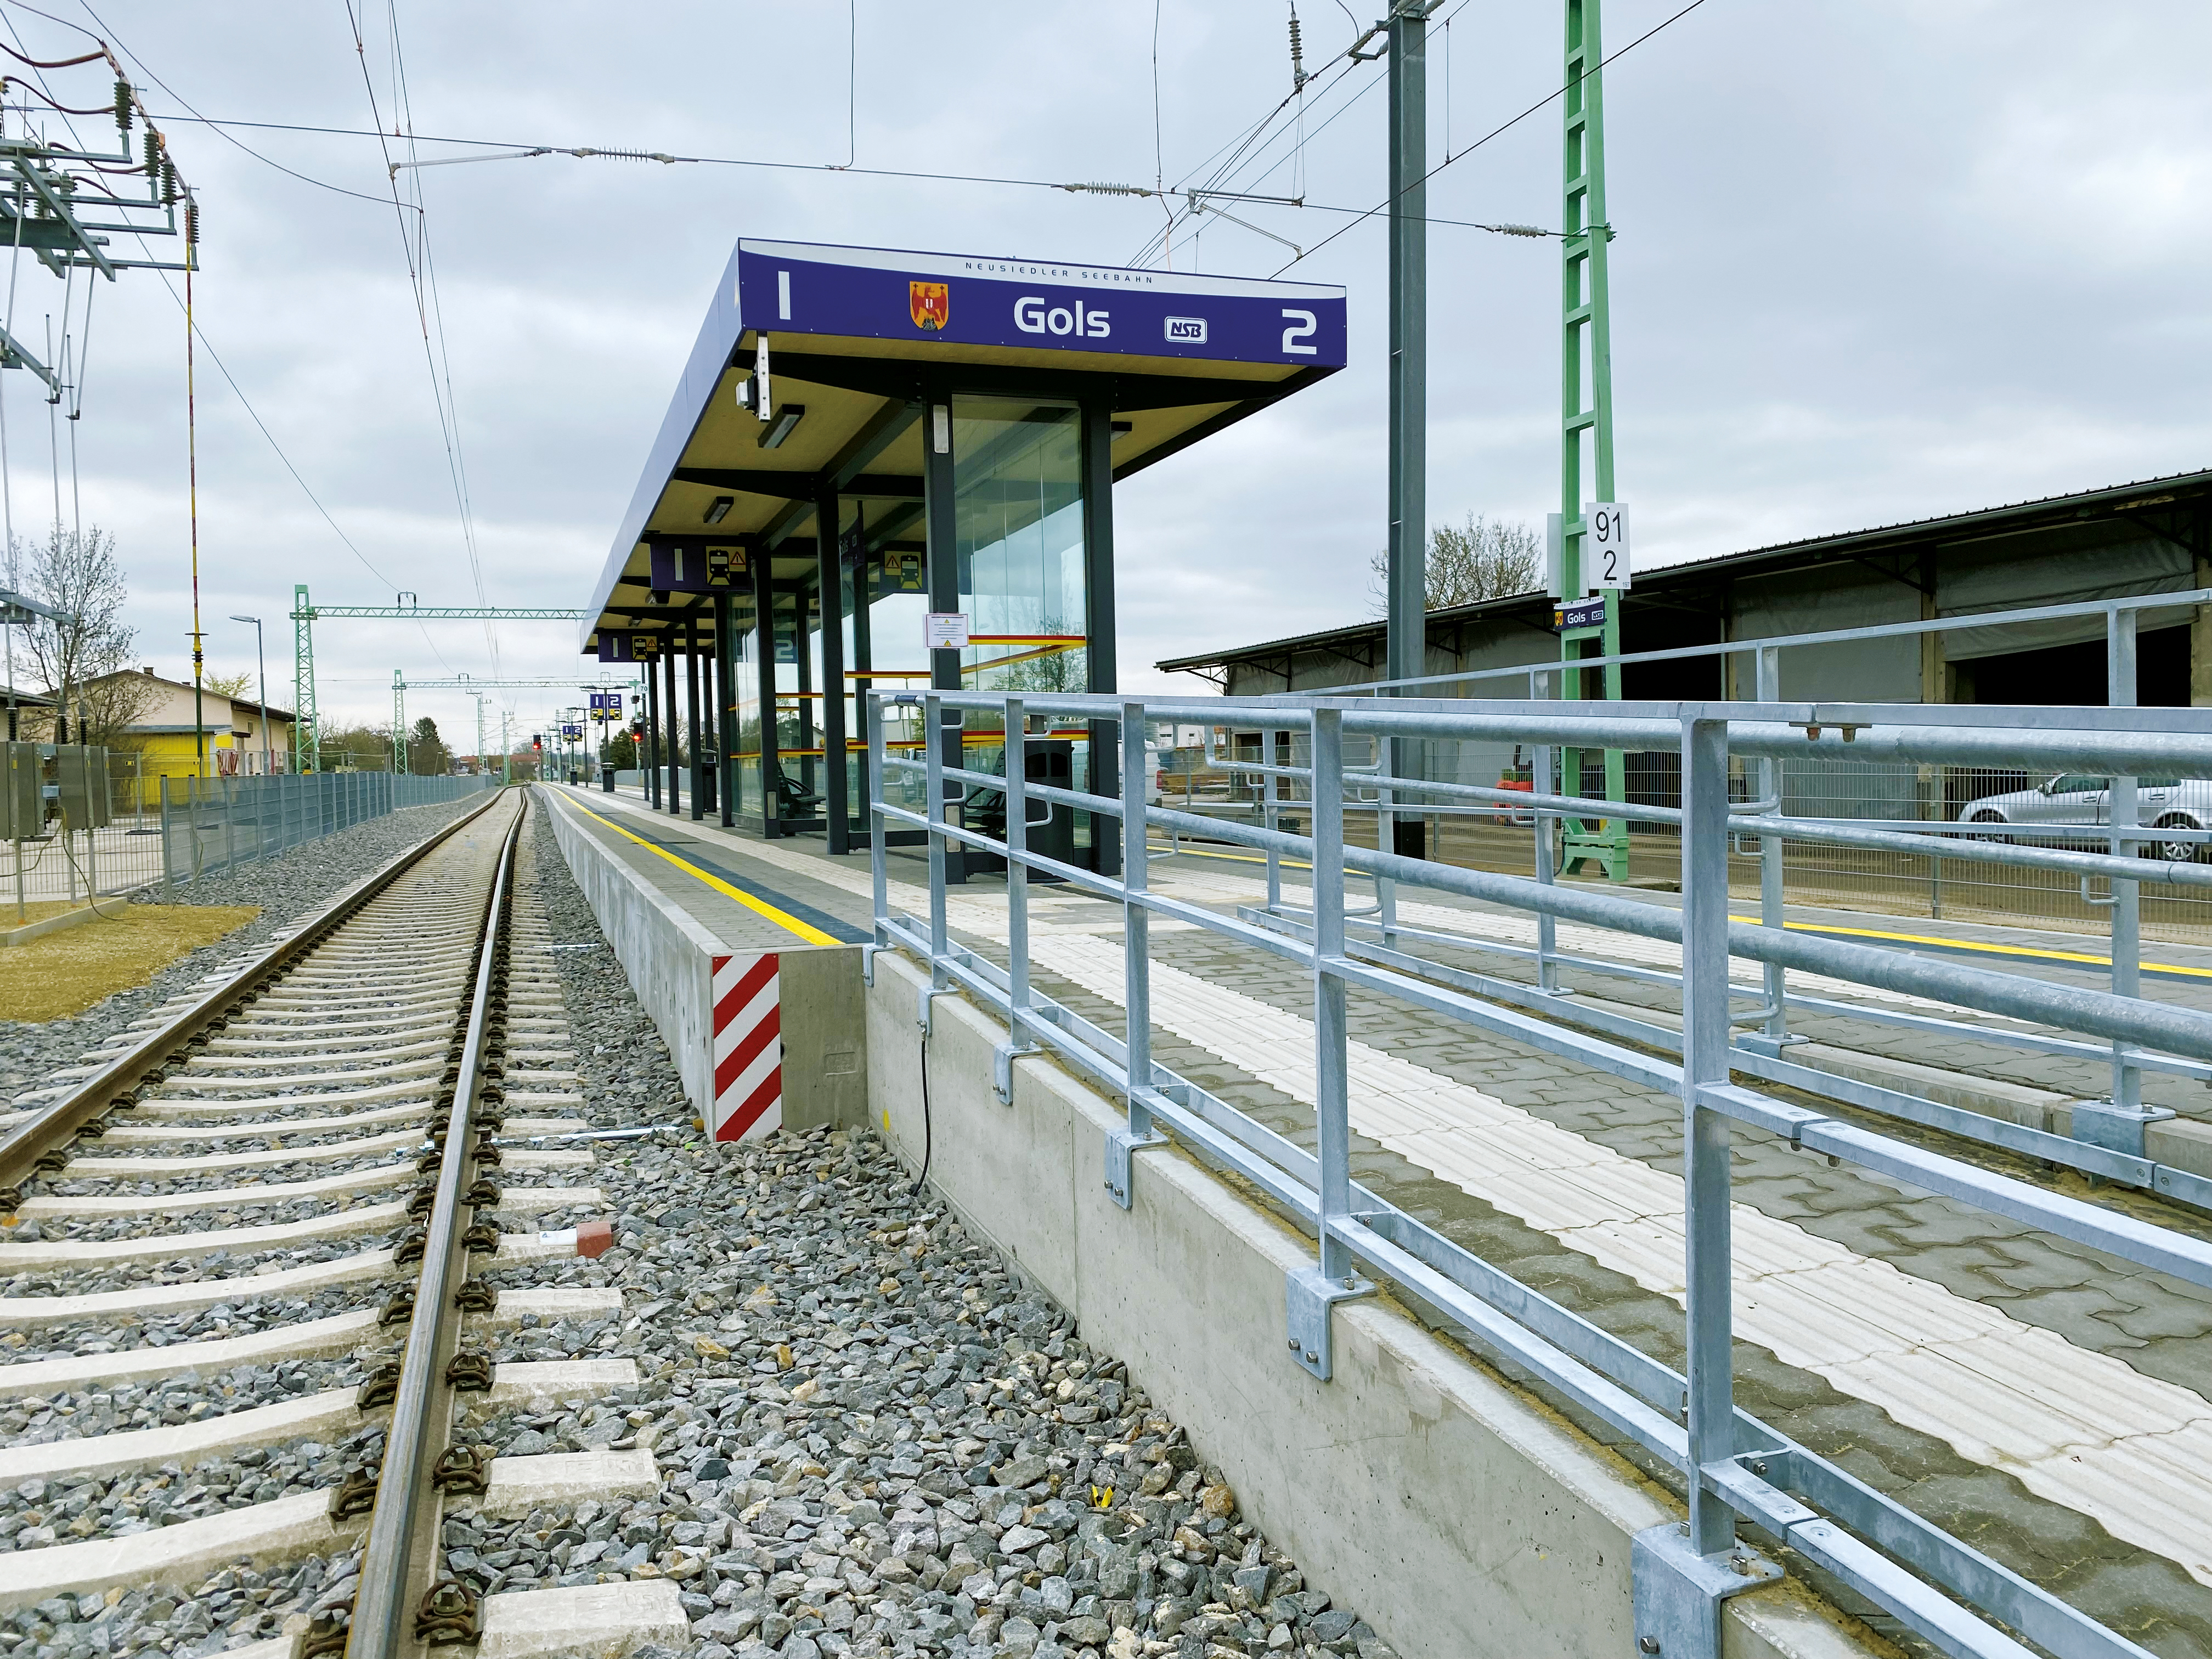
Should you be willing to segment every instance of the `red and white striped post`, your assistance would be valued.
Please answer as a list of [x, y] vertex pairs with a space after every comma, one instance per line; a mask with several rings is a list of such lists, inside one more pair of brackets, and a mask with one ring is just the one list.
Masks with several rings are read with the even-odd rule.
[[769, 1136], [781, 1125], [782, 1049], [780, 1019], [780, 957], [775, 952], [712, 957], [714, 1101], [710, 1134], [718, 1142]]

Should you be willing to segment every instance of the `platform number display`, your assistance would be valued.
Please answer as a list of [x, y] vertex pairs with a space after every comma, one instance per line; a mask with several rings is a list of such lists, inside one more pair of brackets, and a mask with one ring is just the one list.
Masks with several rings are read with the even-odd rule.
[[1632, 575], [1628, 508], [1619, 502], [1591, 502], [1584, 507], [1583, 572], [1588, 592], [1613, 589], [1627, 590], [1632, 586]]

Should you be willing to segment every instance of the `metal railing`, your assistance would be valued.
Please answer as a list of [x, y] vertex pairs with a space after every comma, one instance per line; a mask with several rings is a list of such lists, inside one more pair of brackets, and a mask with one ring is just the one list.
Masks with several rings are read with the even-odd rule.
[[160, 780], [161, 878], [173, 884], [231, 869], [401, 809], [453, 802], [501, 786], [499, 778], [488, 775], [416, 775], [375, 772], [171, 779]]
[[[1567, 669], [1736, 661], [1740, 684], [1771, 702], [1783, 696], [1784, 665], [1804, 653], [1971, 633], [1986, 643], [2018, 635], [2025, 650], [2055, 629], [2101, 631], [2106, 645], [2108, 696], [2115, 707], [2137, 702], [2137, 630], [2144, 617], [2212, 602], [2212, 588], [2191, 590], [1595, 657], [1487, 668], [1328, 689], [1315, 695], [1565, 696]], [[2036, 920], [2074, 931], [2101, 930], [2109, 908], [2076, 882], [2032, 869], [1955, 864], [1939, 847], [1871, 848], [1785, 839], [1777, 851], [1793, 900], [1897, 913], [1993, 921]], [[1790, 815], [1918, 826], [1935, 837], [1984, 798], [2031, 787], [2048, 777], [2011, 768], [1883, 764], [1845, 752], [1778, 758], [1768, 793], [1779, 793]], [[1426, 813], [1436, 857], [1472, 867], [1524, 868], [1528, 849], [1526, 817], [1439, 806]], [[1419, 775], [1428, 781], [1483, 785], [1528, 769], [1510, 743], [1431, 741], [1419, 746]], [[2212, 895], [2146, 875], [2139, 924], [2154, 936], [2193, 941], [2212, 923]], [[1679, 800], [1678, 756], [1664, 750], [1627, 753], [1625, 803], [1668, 805]], [[2168, 818], [2177, 829], [2160, 842], [2204, 842], [2212, 817], [2211, 782], [2191, 799], [2145, 812], [2150, 828]], [[2089, 822], [2068, 828], [2022, 826], [2001, 831], [2025, 837], [2102, 839], [2112, 802], [2098, 802]], [[1650, 876], [1672, 863], [1673, 851], [1638, 835], [1630, 841], [1631, 872]], [[1565, 780], [1575, 793], [1603, 795], [1597, 754], [1583, 756], [1585, 779]], [[1731, 872], [1739, 890], [1758, 891], [1764, 877], [1757, 862], [1737, 857]], [[1237, 789], [1206, 810], [1245, 817], [1258, 796]]]
[[[1948, 1654], [2026, 1659], [2022, 1639], [2063, 1659], [2143, 1659], [2145, 1650], [1735, 1407], [1731, 1365], [1730, 1126], [1735, 1124], [2211, 1288], [2212, 1244], [1733, 1081], [1739, 1073], [2211, 1207], [2212, 1182], [2147, 1158], [2139, 1075], [2146, 1066], [2212, 1078], [2212, 1015], [2142, 999], [2118, 924], [2110, 991], [2050, 982], [1784, 928], [1773, 860], [1760, 924], [1730, 920], [1727, 865], [1732, 836], [1866, 848], [1901, 832], [1784, 816], [1772, 769], [1795, 757], [2212, 777], [2212, 736], [2190, 711], [1715, 702], [1504, 702], [1355, 698], [1182, 701], [945, 693], [866, 699], [875, 947], [908, 950], [929, 966], [919, 1018], [937, 994], [962, 990], [1007, 1020], [994, 1081], [1010, 1099], [1012, 1058], [1042, 1048], [1126, 1101], [1127, 1121], [1106, 1138], [1106, 1186], [1128, 1207], [1137, 1152], [1170, 1133], [1191, 1152], [1249, 1181], [1316, 1237], [1316, 1260], [1289, 1277], [1287, 1343], [1295, 1363], [1329, 1377], [1331, 1305], [1372, 1289], [1362, 1268], [1431, 1310], [1478, 1351], [1533, 1376], [1575, 1411], [1673, 1467], [1682, 1481], [1690, 1523], [1639, 1534], [1633, 1556], [1639, 1635], [1665, 1625], [1664, 1654], [1717, 1656], [1718, 1599], [1775, 1576], [1737, 1540], [1739, 1521], [1791, 1550]], [[1346, 994], [1355, 987], [1683, 1100], [1687, 1364], [1680, 1373], [1498, 1269], [1352, 1180]], [[1310, 1152], [1152, 1058], [1148, 924], [1158, 915], [1300, 967], [1313, 982], [1316, 1144]], [[2113, 1068], [2113, 1100], [2075, 1107], [2072, 1135], [2051, 1134], [1787, 1061], [1787, 1010], [1812, 1005], [2100, 1059]], [[1406, 798], [1488, 799], [1503, 793], [1389, 777], [1347, 763], [1347, 743], [1385, 755], [1392, 740], [1511, 742], [1534, 749], [1535, 787], [1510, 799], [1533, 817], [1538, 856], [1532, 877], [1465, 869], [1389, 853], [1389, 819]], [[1549, 839], [1559, 817], [1628, 809], [1553, 790], [1559, 751], [1602, 747], [1679, 757], [1682, 805], [1636, 811], [1679, 837], [1681, 908], [1555, 882]], [[1118, 902], [1123, 915], [1126, 1029], [1119, 1037], [1039, 992], [1030, 975], [1027, 885], [1035, 874]], [[1258, 823], [1145, 806], [1149, 725], [1229, 724], [1270, 734], [1255, 769], [1300, 793], [1301, 831], [1283, 827], [1273, 788]], [[1472, 974], [1419, 954], [1426, 942], [1468, 949], [1468, 933], [1401, 925], [1397, 896], [1410, 886], [1529, 913], [1537, 920], [1536, 983]], [[1149, 888], [1153, 835], [1204, 835], [1265, 855], [1267, 903], [1226, 915]], [[1118, 724], [1121, 767], [1115, 794], [1041, 785], [1025, 776], [1024, 735], [1035, 714]], [[947, 876], [970, 849], [1006, 862], [1006, 965], [952, 939]], [[2108, 881], [2120, 915], [2142, 872], [2123, 825], [2108, 854], [1972, 841], [1946, 856]], [[1606, 1013], [1558, 987], [1559, 967], [1596, 967], [1680, 986], [1680, 1029]], [[1120, 824], [1118, 876], [1031, 853], [1032, 806], [1067, 806]], [[1554, 930], [1562, 921], [1681, 947], [1679, 975], [1562, 953]], [[930, 914], [920, 920], [890, 910], [885, 832], [918, 830], [927, 838]], [[1985, 1025], [1903, 1009], [1792, 995], [1792, 973], [1958, 1006], [2019, 1024]], [[1009, 750], [1002, 774], [963, 768], [958, 732], [970, 709], [1001, 721]], [[967, 828], [960, 804], [973, 788], [1005, 795], [1002, 836]], [[1310, 903], [1285, 903], [1281, 874], [1291, 863], [1310, 868]], [[1348, 843], [1346, 811], [1377, 815], [1376, 848]], [[1759, 799], [1731, 787], [1731, 753], [1751, 763]], [[922, 759], [888, 732], [920, 715]], [[1346, 890], [1351, 876], [1373, 881], [1375, 902], [1354, 909]], [[1757, 965], [1757, 986], [1732, 982], [1731, 957]], [[2201, 890], [2212, 868], [2186, 866], [2172, 878]]]

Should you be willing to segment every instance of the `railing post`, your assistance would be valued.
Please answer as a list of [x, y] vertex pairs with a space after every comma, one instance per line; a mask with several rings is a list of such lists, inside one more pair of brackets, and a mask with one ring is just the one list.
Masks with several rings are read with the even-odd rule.
[[1313, 985], [1316, 1128], [1318, 1263], [1291, 1272], [1285, 1285], [1289, 1346], [1299, 1364], [1324, 1381], [1333, 1373], [1330, 1310], [1334, 1303], [1372, 1289], [1354, 1276], [1351, 1254], [1338, 1229], [1351, 1217], [1348, 1108], [1348, 1035], [1346, 1007], [1343, 813], [1344, 778], [1341, 709], [1316, 706], [1311, 715]]
[[[2130, 1060], [2129, 1044], [2116, 1038], [2112, 1044], [2112, 1097], [2109, 1103], [2077, 1103], [2070, 1115], [2071, 1134], [2081, 1141], [2136, 1157], [2146, 1156], [2146, 1125], [2175, 1115], [2170, 1109], [2143, 1105], [2141, 1068]], [[2113, 995], [2132, 998], [2140, 996], [2140, 882], [2116, 878], [2110, 884], [2110, 984]], [[2137, 610], [2114, 605], [2107, 609], [2108, 707], [2130, 708], [2137, 703]], [[2130, 859], [2136, 854], [2140, 808], [2137, 779], [2129, 776], [2109, 779], [2107, 795], [2111, 854]]]
[[872, 923], [876, 949], [888, 948], [888, 882], [885, 838], [889, 823], [884, 814], [886, 773], [882, 694], [872, 690], [864, 696], [864, 729], [867, 748], [866, 778], [872, 890]]
[[1729, 1081], [1730, 1014], [1728, 871], [1729, 830], [1727, 721], [1691, 718], [1682, 721], [1683, 1039], [1681, 1096], [1684, 1112], [1690, 1540], [1692, 1553], [1705, 1557], [1732, 1547], [1735, 1536], [1732, 1513], [1700, 1476], [1705, 1465], [1733, 1455], [1735, 1428], [1732, 1394], [1729, 1119], [1700, 1103], [1700, 1089]]
[[1124, 701], [1120, 708], [1119, 780], [1122, 815], [1120, 879], [1123, 894], [1126, 1127], [1106, 1133], [1105, 1185], [1116, 1203], [1127, 1210], [1132, 1204], [1133, 1151], [1162, 1143], [1164, 1139], [1154, 1129], [1147, 1097], [1152, 1086], [1149, 985], [1149, 912], [1139, 901], [1146, 889], [1149, 862], [1145, 773], [1147, 758], [1144, 706], [1139, 701]]
[[[173, 885], [175, 879], [175, 866], [171, 842], [171, 821], [168, 775], [163, 774], [158, 776], [159, 803], [163, 881], [166, 887]], [[21, 844], [19, 841], [15, 845], [18, 873], [19, 902], [21, 895]]]
[[[1264, 773], [1259, 780], [1263, 792], [1262, 821], [1265, 828], [1273, 832], [1279, 827], [1279, 802], [1285, 779]], [[1267, 911], [1271, 915], [1279, 914], [1281, 907], [1281, 866], [1279, 851], [1272, 844], [1266, 849]], [[1264, 728], [1261, 733], [1262, 765], [1272, 767], [1284, 763], [1288, 738], [1276, 728]]]
[[[1776, 835], [1759, 837], [1761, 926], [1779, 930], [1786, 927], [1786, 902], [1783, 839]], [[1765, 1033], [1778, 1042], [1788, 1040], [1786, 970], [1781, 964], [1771, 963], [1763, 964], [1764, 993], [1768, 1009]], [[1757, 652], [1756, 691], [1759, 702], [1771, 704], [1779, 702], [1779, 647], [1762, 645]], [[1770, 817], [1782, 813], [1782, 763], [1770, 756], [1759, 761], [1761, 798], [1776, 804], [1767, 811]]]
[[941, 741], [942, 704], [935, 694], [924, 696], [926, 812], [928, 825], [927, 862], [929, 883], [929, 939], [933, 989], [943, 989], [946, 984], [943, 966], [948, 944], [946, 884], [948, 859], [942, 826], [946, 821], [943, 750]]
[[[1546, 887], [1554, 884], [1557, 861], [1557, 817], [1550, 812], [1537, 811], [1532, 812], [1536, 880]], [[1547, 909], [1537, 915], [1537, 988], [1548, 992], [1559, 991], [1556, 917]], [[1556, 793], [1556, 748], [1549, 744], [1534, 745], [1532, 760], [1532, 790], [1540, 796]], [[1550, 672], [1539, 668], [1530, 672], [1531, 701], [1549, 697]]]
[[1012, 1103], [1012, 1060], [1039, 1051], [1028, 1039], [1030, 1001], [1027, 894], [1026, 714], [1022, 698], [1007, 698], [1004, 708], [1005, 828], [1008, 915], [1009, 1036], [994, 1052], [994, 1089], [1001, 1103]]

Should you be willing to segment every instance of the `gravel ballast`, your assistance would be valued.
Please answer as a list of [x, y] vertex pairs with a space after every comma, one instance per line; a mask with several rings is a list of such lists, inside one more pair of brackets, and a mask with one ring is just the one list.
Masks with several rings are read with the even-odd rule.
[[930, 1655], [1047, 1659], [1392, 1654], [1354, 1610], [1338, 1608], [1240, 1515], [1232, 1486], [1113, 1357], [1093, 1350], [1054, 1306], [945, 1211], [873, 1133], [823, 1130], [719, 1153], [700, 1136], [673, 1067], [540, 820], [524, 886], [561, 946], [549, 955], [561, 976], [589, 1115], [596, 1127], [661, 1126], [650, 1139], [603, 1145], [593, 1179], [615, 1208], [616, 1245], [600, 1258], [505, 1270], [511, 1284], [611, 1284], [625, 1293], [621, 1322], [522, 1328], [505, 1334], [501, 1359], [632, 1355], [641, 1384], [595, 1399], [465, 1414], [460, 1436], [508, 1454], [649, 1446], [665, 1480], [656, 1500], [577, 1505], [513, 1521], [448, 1519], [449, 1569], [494, 1591], [628, 1575], [678, 1582], [700, 1659]]

